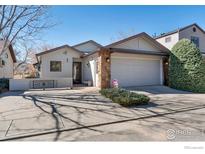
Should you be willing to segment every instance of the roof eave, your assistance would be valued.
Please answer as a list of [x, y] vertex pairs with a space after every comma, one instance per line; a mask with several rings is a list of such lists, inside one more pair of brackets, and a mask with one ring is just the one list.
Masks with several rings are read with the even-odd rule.
[[169, 52], [170, 50], [165, 47], [154, 39], [147, 34], [148, 33], [143, 32], [132, 36], [116, 42], [110, 44], [104, 47], [108, 48], [112, 48], [114, 46], [130, 40], [140, 37], [144, 37], [150, 40], [155, 47], [159, 48], [160, 52], [161, 51]]
[[199, 29], [205, 34], [205, 32], [197, 23], [193, 23], [193, 24], [180, 28], [177, 30], [173, 30], [175, 31], [168, 32], [162, 35], [160, 35], [156, 37], [154, 37], [154, 39], [158, 39], [171, 35], [175, 33], [177, 33], [186, 29], [190, 27], [195, 26]]
[[78, 50], [68, 45], [63, 45], [58, 47], [45, 51], [41, 52], [36, 54], [37, 57], [40, 56], [50, 53], [63, 48], [67, 48], [65, 47], [75, 50], [77, 52], [82, 53], [80, 54], [84, 54], [84, 52]]
[[102, 45], [93, 40], [89, 40], [75, 45], [73, 46], [72, 47], [74, 48], [85, 44], [91, 42], [95, 44], [95, 45], [99, 47], [104, 47]]
[[178, 30], [164, 34], [160, 36], [154, 37], [154, 39], [158, 39], [171, 35], [179, 32], [179, 30]]
[[144, 32], [137, 34], [126, 38], [115, 42], [107, 45], [106, 44], [105, 48], [111, 48], [111, 47], [122, 43], [130, 40], [138, 37], [144, 34]]

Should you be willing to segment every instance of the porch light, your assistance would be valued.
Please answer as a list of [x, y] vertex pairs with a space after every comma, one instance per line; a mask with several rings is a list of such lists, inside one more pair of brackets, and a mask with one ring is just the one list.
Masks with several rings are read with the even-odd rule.
[[90, 63], [88, 61], [86, 65], [88, 66], [86, 67], [90, 67]]
[[110, 58], [108, 56], [106, 59], [106, 62], [110, 62]]

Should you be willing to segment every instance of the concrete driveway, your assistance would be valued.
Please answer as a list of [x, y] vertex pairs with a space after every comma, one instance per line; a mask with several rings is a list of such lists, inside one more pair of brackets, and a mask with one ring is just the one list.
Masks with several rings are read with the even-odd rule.
[[7, 92], [0, 96], [0, 140], [45, 141], [205, 141], [205, 94], [195, 94], [179, 91], [162, 86], [148, 86], [146, 87], [138, 87], [126, 88], [129, 90], [140, 93], [144, 93], [150, 96], [151, 100], [150, 104], [147, 106], [141, 106], [129, 108], [122, 107], [99, 95], [99, 94], [95, 88], [86, 88], [70, 90], [57, 90], [14, 92]]

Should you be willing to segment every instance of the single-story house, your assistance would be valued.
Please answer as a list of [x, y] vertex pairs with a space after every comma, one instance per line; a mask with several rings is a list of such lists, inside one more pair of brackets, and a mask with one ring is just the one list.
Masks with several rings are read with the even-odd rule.
[[110, 87], [113, 80], [118, 80], [119, 86], [124, 87], [133, 86], [156, 85], [162, 85], [165, 83], [167, 74], [167, 58], [169, 54], [169, 50], [147, 34], [144, 32], [116, 42], [115, 42], [106, 46], [102, 46], [94, 41], [89, 41], [78, 44], [74, 46], [65, 45], [36, 54], [39, 64], [39, 68], [40, 78], [72, 78], [74, 84], [91, 82], [93, 86], [103, 88]]
[[[12, 45], [9, 45], [8, 48], [7, 47], [4, 53], [2, 50], [3, 50], [4, 42], [3, 40], [0, 40], [0, 56], [1, 54], [0, 59], [0, 78], [13, 78], [14, 74], [14, 63], [16, 63], [16, 58]], [[3, 54], [1, 53], [3, 52]]]

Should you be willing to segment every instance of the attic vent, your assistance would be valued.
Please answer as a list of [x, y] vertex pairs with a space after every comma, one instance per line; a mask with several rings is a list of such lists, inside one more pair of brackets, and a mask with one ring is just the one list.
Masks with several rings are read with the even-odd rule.
[[196, 32], [196, 28], [194, 26], [193, 31], [194, 32]]

